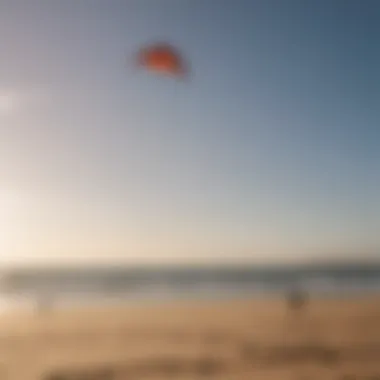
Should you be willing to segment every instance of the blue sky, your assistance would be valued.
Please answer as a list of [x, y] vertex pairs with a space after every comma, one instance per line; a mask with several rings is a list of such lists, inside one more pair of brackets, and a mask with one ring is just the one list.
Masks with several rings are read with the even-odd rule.
[[[0, 249], [5, 252], [1, 261], [120, 260], [128, 262], [202, 262], [219, 263], [223, 261], [284, 262], [335, 257], [340, 258], [379, 254], [380, 200], [380, 44], [380, 4], [375, 0], [348, 1], [316, 0], [259, 1], [163, 0], [113, 0], [19, 1], [5, 0], [0, 3], [0, 206], [7, 210], [1, 219]], [[157, 40], [165, 40], [177, 46], [191, 63], [192, 74], [189, 83], [181, 83], [137, 70], [132, 64], [136, 49]]]

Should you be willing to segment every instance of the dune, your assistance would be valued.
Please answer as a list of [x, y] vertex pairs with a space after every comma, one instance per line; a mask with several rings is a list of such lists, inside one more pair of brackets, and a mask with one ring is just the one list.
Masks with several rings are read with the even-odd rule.
[[361, 379], [373, 380], [380, 379], [380, 297], [370, 296], [341, 299], [312, 299], [301, 311], [290, 310], [285, 301], [279, 298], [221, 301], [190, 301], [149, 304], [137, 304], [64, 310], [59, 310], [38, 314], [18, 312], [0, 319], [0, 379], [15, 380], [83, 380], [160, 379], [254, 379], [334, 379], [338, 380]]

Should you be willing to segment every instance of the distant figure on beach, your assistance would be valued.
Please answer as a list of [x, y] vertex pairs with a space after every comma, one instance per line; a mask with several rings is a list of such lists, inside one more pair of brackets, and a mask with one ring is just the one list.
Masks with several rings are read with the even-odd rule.
[[308, 300], [307, 293], [297, 288], [293, 288], [287, 295], [287, 300], [286, 298], [288, 308], [293, 311], [300, 310], [301, 310], [305, 307], [308, 302]]
[[308, 292], [301, 287], [296, 285], [288, 291], [286, 295], [285, 326], [285, 332], [284, 341], [285, 345], [290, 344], [309, 344], [316, 339], [315, 334], [318, 333], [318, 329], [313, 320], [313, 313], [310, 312], [309, 307], [310, 300]]

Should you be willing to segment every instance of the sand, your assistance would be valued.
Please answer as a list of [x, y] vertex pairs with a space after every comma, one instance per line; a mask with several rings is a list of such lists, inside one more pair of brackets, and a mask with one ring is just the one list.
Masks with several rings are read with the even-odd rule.
[[0, 379], [15, 380], [74, 380], [169, 379], [264, 379], [273, 380], [302, 379], [371, 380], [380, 379], [380, 297], [371, 296], [361, 298], [313, 300], [302, 310], [296, 311], [288, 310], [283, 299], [258, 299], [209, 302], [193, 301], [111, 307], [100, 309], [53, 311], [42, 315], [21, 313], [3, 317], [0, 321]]

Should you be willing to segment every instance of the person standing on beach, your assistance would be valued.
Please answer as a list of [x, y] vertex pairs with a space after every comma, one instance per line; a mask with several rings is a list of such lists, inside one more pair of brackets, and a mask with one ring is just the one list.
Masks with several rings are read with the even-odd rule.
[[307, 293], [300, 288], [295, 286], [286, 293], [285, 300], [286, 303], [285, 308], [285, 332], [284, 343], [286, 344], [291, 342], [295, 343], [294, 342], [295, 337], [297, 341], [307, 339], [306, 336], [308, 336], [308, 327], [307, 318], [305, 314], [306, 309], [308, 302], [308, 297]]
[[287, 295], [287, 300], [286, 298], [288, 308], [292, 311], [299, 311], [304, 309], [308, 301], [307, 293], [298, 288], [293, 288]]

